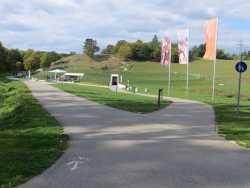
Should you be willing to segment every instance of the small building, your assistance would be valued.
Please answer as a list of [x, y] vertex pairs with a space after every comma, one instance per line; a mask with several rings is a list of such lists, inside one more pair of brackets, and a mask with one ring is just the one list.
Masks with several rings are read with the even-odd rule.
[[126, 88], [126, 86], [121, 84], [120, 83], [119, 75], [117, 74], [111, 74], [110, 84], [109, 86], [112, 91], [114, 91], [121, 90]]
[[63, 76], [63, 81], [69, 81], [80, 82], [84, 76], [84, 73], [65, 73]]

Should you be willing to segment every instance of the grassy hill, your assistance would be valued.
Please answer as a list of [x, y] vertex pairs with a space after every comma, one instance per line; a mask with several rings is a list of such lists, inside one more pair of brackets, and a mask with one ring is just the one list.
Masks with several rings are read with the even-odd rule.
[[[83, 82], [87, 82], [96, 83], [108, 86], [111, 73], [118, 73], [123, 76], [124, 84], [127, 84], [129, 79], [130, 86], [139, 87], [139, 91], [144, 91], [146, 87], [150, 93], [156, 93], [159, 88], [165, 88], [165, 93], [168, 86], [168, 68], [164, 68], [159, 65], [159, 63], [151, 62], [124, 62], [119, 59], [114, 57], [104, 61], [95, 61], [84, 55], [74, 55], [63, 59], [62, 59], [52, 65], [52, 68], [63, 68], [68, 72], [86, 73]], [[191, 62], [189, 67], [190, 73], [190, 88], [189, 93], [192, 94], [197, 93], [206, 95], [210, 98], [211, 93], [213, 66], [213, 62], [201, 60]], [[217, 95], [232, 97], [235, 95], [237, 88], [238, 75], [234, 69], [235, 62], [231, 61], [217, 60], [217, 70], [216, 89]], [[185, 93], [186, 81], [186, 65], [172, 64], [172, 76], [171, 74], [172, 81], [171, 92], [173, 96], [180, 96]], [[250, 75], [246, 72], [243, 76], [242, 94], [244, 99], [250, 99], [249, 95], [250, 91], [248, 87], [248, 82], [250, 79]], [[47, 74], [45, 73], [41, 73], [36, 76], [40, 78]]]
[[87, 69], [102, 70], [115, 70], [120, 69], [120, 67], [126, 62], [122, 62], [122, 60], [116, 57], [114, 57], [103, 59], [92, 59], [89, 57], [83, 54], [78, 54], [63, 58], [60, 60], [52, 64], [51, 68], [63, 68], [69, 72], [81, 72]]

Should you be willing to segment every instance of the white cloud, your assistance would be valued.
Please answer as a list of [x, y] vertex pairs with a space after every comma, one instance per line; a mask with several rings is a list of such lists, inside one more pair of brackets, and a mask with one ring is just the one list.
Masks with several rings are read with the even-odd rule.
[[[137, 1], [131, 0], [125, 0], [121, 1], [115, 0], [22, 0], [1, 0], [0, 9], [0, 40], [10, 47], [17, 48], [33, 48], [41, 50], [76, 51], [81, 51], [82, 47], [82, 43], [85, 38], [90, 37], [97, 39], [101, 46], [121, 39], [132, 40], [141, 39], [146, 40], [150, 40], [155, 33], [161, 36], [167, 29], [175, 39], [175, 29], [189, 27], [191, 31], [191, 44], [200, 44], [203, 40], [203, 36], [202, 25], [205, 20], [213, 16], [219, 15], [221, 19], [220, 30], [219, 46], [228, 48], [232, 48], [241, 38], [246, 41], [250, 40], [249, 32], [250, 27], [238, 28], [233, 26], [236, 19], [242, 19], [250, 23], [250, 4], [245, 0], [223, 0], [219, 1], [215, 0], [189, 0], [185, 1], [179, 0], [172, 1], [168, 0], [141, 0]], [[225, 18], [232, 18], [235, 20], [230, 24], [224, 22]]]

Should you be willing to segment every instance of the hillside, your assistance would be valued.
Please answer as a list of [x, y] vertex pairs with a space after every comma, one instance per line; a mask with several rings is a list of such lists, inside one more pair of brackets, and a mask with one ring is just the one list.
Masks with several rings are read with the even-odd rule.
[[[127, 72], [134, 72], [153, 73], [162, 74], [168, 72], [168, 68], [164, 68], [160, 66], [158, 62], [133, 62], [135, 61], [127, 62], [123, 62], [120, 58], [112, 57], [104, 61], [97, 61], [92, 59], [85, 55], [79, 54], [63, 58], [60, 60], [52, 64], [51, 69], [58, 68], [62, 68], [69, 72], [85, 72], [90, 70], [101, 71], [106, 72], [104, 71]], [[213, 62], [202, 60], [197, 60], [190, 63], [189, 68], [191, 76], [194, 76], [211, 77], [212, 75]], [[233, 78], [237, 75], [234, 69], [235, 61], [221, 60], [217, 60], [217, 77], [224, 77]], [[172, 64], [172, 73], [175, 74], [179, 73], [186, 74], [186, 65]]]
[[94, 70], [115, 70], [120, 69], [120, 67], [126, 63], [124, 62], [120, 59], [116, 57], [111, 57], [105, 60], [95, 60], [83, 54], [76, 54], [78, 55], [74, 55], [67, 57], [63, 58], [58, 61], [54, 63], [52, 63], [51, 68], [62, 68], [69, 72], [81, 72], [87, 70], [85, 69]]
[[[109, 85], [110, 73], [118, 73], [123, 76], [123, 84], [129, 84], [142, 90], [146, 88], [152, 93], [156, 93], [159, 88], [165, 88], [166, 92], [168, 81], [168, 68], [161, 67], [159, 63], [151, 62], [123, 62], [119, 59], [114, 57], [104, 61], [95, 61], [84, 55], [75, 55], [62, 59], [52, 65], [52, 68], [63, 68], [68, 72], [78, 72], [86, 74], [82, 82], [99, 83], [97, 84]], [[197, 93], [203, 93], [209, 96], [211, 93], [211, 83], [213, 71], [213, 62], [201, 60], [193, 61], [189, 66], [190, 92]], [[217, 70], [216, 78], [217, 90], [218, 95], [234, 96], [236, 92], [237, 88], [238, 75], [234, 69], [235, 61], [218, 60], [216, 68]], [[172, 87], [177, 96], [184, 92], [185, 94], [186, 80], [186, 65], [172, 64], [171, 71]], [[250, 78], [250, 74], [246, 73], [243, 76], [243, 84], [242, 90], [243, 94], [248, 99], [248, 82]], [[40, 78], [47, 73], [40, 73], [40, 75], [36, 75]]]
[[[109, 83], [110, 74], [113, 73], [120, 73], [124, 71], [124, 70], [128, 70], [132, 68], [132, 66], [131, 68], [132, 63], [125, 62], [120, 59], [116, 57], [112, 57], [106, 60], [100, 61], [94, 60], [85, 55], [81, 54], [76, 54], [78, 55], [74, 55], [60, 59], [61, 60], [57, 61], [51, 65], [50, 69], [53, 69], [58, 68], [66, 70], [68, 72], [80, 73], [84, 73], [85, 74], [84, 81], [86, 81], [96, 83], [100, 83], [106, 85]], [[43, 72], [41, 72], [35, 75], [34, 76], [39, 79], [46, 79], [49, 75], [47, 71]]]

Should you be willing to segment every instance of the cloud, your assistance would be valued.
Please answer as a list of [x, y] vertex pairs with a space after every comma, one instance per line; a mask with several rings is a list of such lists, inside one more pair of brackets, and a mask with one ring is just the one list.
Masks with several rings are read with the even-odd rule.
[[173, 1], [167, 0], [141, 0], [137, 1], [131, 0], [125, 0], [121, 1], [113, 0], [22, 0], [1, 0], [0, 9], [0, 14], [1, 18], [0, 25], [0, 40], [12, 48], [34, 48], [40, 50], [54, 50], [66, 52], [73, 51], [81, 51], [83, 40], [88, 37], [96, 38], [102, 47], [109, 43], [114, 43], [118, 40], [123, 39], [133, 41], [138, 39], [149, 40], [157, 33], [161, 38], [165, 32], [169, 31], [174, 39], [176, 38], [176, 29], [190, 27], [190, 32], [191, 44], [194, 45], [203, 42], [203, 21], [214, 16], [220, 16], [220, 30], [218, 45], [229, 49], [234, 47], [241, 38], [247, 42], [250, 38], [249, 34], [250, 28], [241, 26], [250, 24], [250, 4], [245, 0], [223, 0], [219, 1], [215, 0], [185, 0], [187, 1], [177, 0]]

